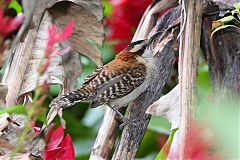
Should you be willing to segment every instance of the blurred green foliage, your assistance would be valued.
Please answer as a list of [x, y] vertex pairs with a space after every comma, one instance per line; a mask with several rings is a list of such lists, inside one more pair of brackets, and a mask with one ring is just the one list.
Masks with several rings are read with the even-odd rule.
[[214, 146], [217, 151], [222, 159], [240, 159], [240, 141], [239, 137], [240, 133], [240, 102], [239, 95], [233, 96], [235, 95], [227, 95], [227, 97], [219, 97], [220, 94], [214, 94], [213, 87], [210, 81], [209, 73], [207, 64], [202, 64], [199, 66], [198, 81], [198, 104], [196, 116], [197, 118], [197, 122], [201, 125], [207, 126], [209, 129], [209, 134], [211, 138], [214, 142]]
[[109, 16], [112, 12], [112, 8], [114, 7], [110, 4], [109, 0], [105, 0], [103, 1], [104, 3], [104, 16]]
[[6, 113], [13, 114], [11, 113], [22, 114], [26, 114], [26, 108], [22, 105], [18, 105], [10, 107], [9, 107], [5, 109], [0, 109], [0, 115]]
[[12, 0], [9, 5], [8, 8], [11, 8], [15, 10], [17, 14], [21, 13], [23, 11], [22, 7], [18, 2], [17, 0]]

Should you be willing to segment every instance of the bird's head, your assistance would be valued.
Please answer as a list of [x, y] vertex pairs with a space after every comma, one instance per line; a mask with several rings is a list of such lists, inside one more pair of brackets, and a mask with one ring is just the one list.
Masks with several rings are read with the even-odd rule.
[[148, 44], [148, 40], [139, 40], [134, 42], [133, 42], [128, 45], [125, 49], [125, 51], [127, 51], [134, 54], [141, 55], [145, 52], [144, 51], [146, 48]]
[[136, 54], [137, 55], [141, 56], [144, 52], [145, 49], [163, 32], [159, 31], [157, 32], [148, 39], [135, 41], [136, 42], [131, 42], [125, 49], [125, 51]]

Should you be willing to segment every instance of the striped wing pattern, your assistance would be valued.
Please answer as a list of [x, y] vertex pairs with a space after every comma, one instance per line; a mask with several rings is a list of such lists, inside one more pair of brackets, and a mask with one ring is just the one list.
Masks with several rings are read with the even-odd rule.
[[146, 71], [146, 69], [144, 65], [140, 65], [134, 68], [130, 67], [128, 68], [124, 67], [123, 69], [115, 70], [113, 72], [105, 70], [104, 72], [100, 72], [97, 77], [94, 78], [91, 82], [91, 86], [95, 87], [97, 93], [93, 96], [93, 100], [92, 107], [96, 107], [100, 105], [109, 103], [110, 102], [115, 99], [122, 97], [128, 94], [143, 83], [145, 79]]

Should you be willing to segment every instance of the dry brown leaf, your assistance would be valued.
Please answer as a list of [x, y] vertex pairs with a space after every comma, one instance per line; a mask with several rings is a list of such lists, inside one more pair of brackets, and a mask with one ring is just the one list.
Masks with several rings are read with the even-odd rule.
[[[102, 19], [103, 17], [103, 8], [102, 1], [98, 0], [91, 0], [87, 1], [81, 0], [64, 1], [58, 0], [50, 0], [32, 1], [31, 5], [27, 5], [27, 0], [23, 1], [25, 7], [31, 7], [26, 10], [33, 11], [33, 20], [29, 28], [29, 19], [27, 15], [32, 15], [32, 12], [26, 12], [26, 20], [28, 20], [21, 31], [20, 38], [24, 40], [23, 42], [17, 43], [12, 52], [12, 57], [5, 73], [3, 81], [10, 88], [6, 98], [7, 106], [15, 104], [19, 96], [32, 91], [36, 86], [38, 77], [36, 72], [38, 64], [39, 64], [43, 56], [43, 48], [46, 44], [46, 40], [48, 32], [47, 27], [45, 27], [46, 30], [40, 34], [39, 32], [43, 31], [41, 26], [39, 26], [42, 19], [42, 13], [48, 13], [44, 10], [53, 6], [52, 11], [59, 5], [74, 7], [68, 10], [62, 16], [62, 12], [56, 10], [56, 23], [58, 23], [60, 27], [64, 28], [71, 19], [76, 19], [73, 36], [70, 39], [69, 43], [76, 51], [81, 52], [92, 59], [98, 66], [102, 65], [101, 55], [98, 49], [92, 44], [88, 43], [87, 39], [93, 40], [97, 43], [102, 44], [104, 39]], [[79, 76], [82, 70], [80, 59], [76, 58], [79, 56], [74, 50], [72, 54], [65, 59], [63, 62], [61, 57], [54, 54], [53, 60], [46, 74], [42, 76], [40, 82], [42, 82], [47, 79], [49, 83], [60, 83], [60, 81], [52, 81], [56, 79], [55, 75], [65, 76], [67, 86], [63, 88], [68, 91], [75, 89], [76, 84], [76, 80]], [[76, 14], [76, 10], [80, 9], [80, 13]], [[27, 34], [21, 34], [26, 30]], [[82, 13], [82, 17], [78, 16]], [[28, 30], [25, 29], [27, 25]], [[71, 12], [75, 10], [75, 12]]]
[[31, 50], [32, 48], [35, 31], [30, 29], [25, 39], [24, 38], [24, 42], [19, 43], [14, 53], [12, 54], [14, 55], [12, 61], [10, 61], [4, 74], [4, 76], [2, 82], [6, 84], [8, 88], [8, 92], [6, 98], [6, 106], [11, 106], [15, 104], [17, 100], [21, 85], [23, 79], [27, 64], [28, 64], [28, 60], [31, 54]]
[[99, 50], [95, 46], [88, 42], [88, 40], [92, 40], [101, 45], [103, 44], [104, 38], [103, 14], [103, 5], [101, 0], [67, 0], [69, 1], [63, 0], [42, 0], [40, 1], [36, 1], [35, 8], [36, 8], [34, 16], [35, 18], [35, 23], [38, 24], [45, 9], [48, 8], [55, 20], [57, 25], [62, 29], [68, 24], [71, 19], [75, 19], [75, 25], [73, 34], [69, 40], [74, 49], [79, 52], [85, 55], [91, 59], [100, 67], [103, 63], [102, 64], [101, 54]]
[[[62, 57], [55, 54], [52, 55], [52, 62], [46, 73], [42, 76], [40, 78], [39, 84], [46, 80], [52, 84], [58, 83], [63, 84], [60, 80], [56, 78], [57, 75], [64, 76], [67, 84], [66, 90], [72, 90], [76, 85], [76, 80], [79, 76], [82, 70], [79, 55], [76, 51], [80, 52], [93, 60], [98, 66], [102, 65], [101, 55], [99, 50], [95, 46], [88, 42], [88, 40], [95, 42], [102, 45], [104, 38], [104, 33], [102, 20], [103, 18], [103, 6], [101, 0], [74, 0], [70, 1], [62, 0], [42, 0], [40, 1], [32, 0], [29, 6], [27, 0], [22, 1], [25, 10], [26, 16], [23, 27], [20, 30], [14, 45], [11, 51], [11, 58], [4, 74], [3, 81], [9, 89], [6, 98], [6, 106], [10, 106], [16, 104], [18, 98], [22, 95], [26, 95], [26, 99], [31, 100], [29, 92], [31, 92], [36, 87], [38, 76], [37, 71], [40, 61], [42, 61], [45, 47], [47, 42], [46, 40], [48, 32], [45, 22], [42, 23], [43, 14], [47, 14], [46, 8], [50, 8], [55, 5], [51, 10], [52, 12], [58, 5], [69, 4], [64, 7], [70, 6], [70, 9], [64, 13], [56, 11], [56, 21], [55, 21], [60, 28], [64, 28], [71, 19], [75, 19], [74, 32], [68, 43], [76, 50], [71, 52], [74, 52]], [[16, 133], [10, 132], [14, 134], [6, 135], [6, 137], [11, 137], [14, 145], [16, 138]], [[47, 22], [49, 25], [54, 20], [50, 17]], [[29, 159], [28, 155], [21, 159]], [[23, 155], [19, 155], [20, 160]], [[57, 45], [56, 48], [62, 48]], [[63, 119], [61, 123], [64, 123]], [[69, 8], [62, 8], [65, 9], [69, 9]], [[61, 112], [59, 113], [61, 117]]]
[[34, 90], [37, 84], [38, 78], [40, 86], [46, 80], [49, 84], [53, 84], [60, 83], [61, 85], [61, 81], [56, 79], [54, 76], [58, 76], [59, 75], [63, 76], [65, 74], [63, 68], [61, 64], [61, 59], [60, 55], [59, 55], [54, 52], [51, 56], [51, 61], [50, 65], [47, 70], [46, 73], [39, 77], [38, 69], [41, 63], [45, 63], [45, 57], [44, 59], [45, 52], [46, 46], [47, 48], [48, 36], [48, 26], [52, 24], [52, 19], [49, 15], [48, 12], [45, 12], [44, 16], [38, 30], [34, 44], [32, 49], [31, 52], [32, 53], [29, 58], [25, 72], [23, 76], [23, 78], [20, 90], [19, 95], [20, 96], [33, 90]]
[[98, 67], [102, 66], [101, 52], [97, 48], [97, 47], [90, 43], [88, 40], [92, 40], [101, 45], [102, 45], [104, 38], [104, 30], [102, 21], [103, 15], [102, 16], [103, 12], [102, 13], [99, 7], [99, 13], [95, 10], [93, 10], [94, 8], [89, 9], [85, 7], [80, 3], [77, 5], [73, 3], [69, 2], [59, 2], [49, 9], [50, 13], [53, 17], [55, 21], [55, 22], [59, 27], [63, 29], [69, 22], [72, 18], [75, 22], [74, 30], [72, 35], [69, 39], [69, 41], [71, 45], [77, 51], [83, 54], [88, 57], [96, 63]]
[[[71, 51], [63, 56], [63, 57], [55, 53], [60, 51], [60, 47], [56, 46], [58, 49], [56, 52], [52, 53], [50, 57], [51, 61], [50, 65], [44, 74], [39, 77], [38, 70], [40, 63], [44, 63], [46, 61], [45, 57], [44, 59], [45, 49], [47, 45], [48, 37], [48, 26], [52, 24], [52, 19], [47, 10], [46, 11], [40, 25], [32, 51], [31, 57], [29, 59], [28, 63], [22, 83], [20, 91], [19, 96], [23, 95], [34, 90], [37, 84], [37, 80], [39, 79], [39, 83], [41, 86], [46, 80], [48, 84], [58, 84], [63, 85], [62, 81], [55, 76], [63, 76], [67, 78], [67, 84], [68, 84], [65, 88], [64, 92], [75, 89], [77, 83], [77, 79], [82, 71], [82, 68], [79, 56], [75, 51]], [[67, 42], [63, 42], [63, 44], [60, 44], [61, 48], [65, 46]]]

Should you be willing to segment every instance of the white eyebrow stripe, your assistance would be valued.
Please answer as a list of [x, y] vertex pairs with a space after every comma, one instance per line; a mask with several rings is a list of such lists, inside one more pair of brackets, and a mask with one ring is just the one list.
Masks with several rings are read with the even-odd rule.
[[142, 50], [142, 46], [146, 44], [139, 44], [135, 45], [132, 49], [128, 50], [131, 52], [136, 52], [140, 50], [141, 48]]

